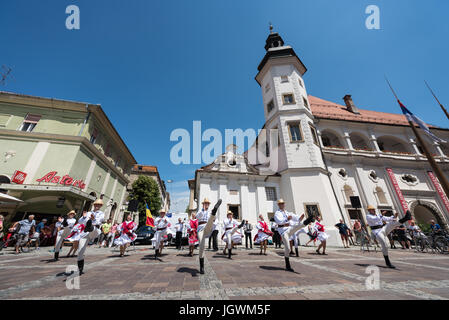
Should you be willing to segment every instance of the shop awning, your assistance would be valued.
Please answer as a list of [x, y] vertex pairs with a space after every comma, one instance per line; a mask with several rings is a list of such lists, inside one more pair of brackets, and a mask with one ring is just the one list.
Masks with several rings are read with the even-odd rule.
[[[31, 194], [52, 194], [62, 196], [68, 196], [79, 199], [84, 200], [93, 201], [97, 198], [84, 192], [77, 188], [72, 186], [51, 186], [45, 185], [7, 184], [0, 184], [0, 189], [7, 190], [14, 194], [30, 195]], [[19, 197], [22, 198], [22, 196]]]
[[0, 193], [0, 202], [17, 203], [23, 202], [23, 201], [19, 199], [9, 195], [2, 193]]

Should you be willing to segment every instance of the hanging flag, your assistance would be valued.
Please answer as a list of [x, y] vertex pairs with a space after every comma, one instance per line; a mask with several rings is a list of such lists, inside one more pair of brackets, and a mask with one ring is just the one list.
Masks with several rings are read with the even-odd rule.
[[447, 143], [447, 141], [441, 139], [434, 135], [427, 126], [424, 121], [423, 121], [416, 116], [412, 113], [398, 100], [398, 102], [404, 115], [405, 115], [410, 122], [414, 122], [419, 125], [420, 128], [434, 141], [441, 143]]
[[153, 218], [150, 210], [147, 203], [146, 204], [146, 226], [154, 227], [154, 220]]

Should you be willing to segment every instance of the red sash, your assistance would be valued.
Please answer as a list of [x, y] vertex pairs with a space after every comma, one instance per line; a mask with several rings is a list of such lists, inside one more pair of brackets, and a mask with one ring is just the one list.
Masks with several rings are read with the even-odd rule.
[[324, 225], [323, 225], [318, 222], [316, 222], [317, 228], [318, 231], [320, 232], [324, 232]]
[[74, 226], [73, 230], [70, 234], [70, 235], [66, 237], [66, 239], [70, 238], [77, 234], [78, 233], [80, 233], [84, 231], [85, 227], [85, 225], [83, 224], [78, 224]]
[[[261, 231], [269, 236], [273, 236], [273, 232], [270, 231], [268, 226], [266, 222], [262, 221], [257, 222], [262, 226], [263, 229], [258, 231]], [[257, 238], [257, 233], [254, 239], [255, 241]]]
[[134, 221], [130, 221], [128, 224], [126, 221], [122, 223], [122, 231], [125, 235], [126, 234], [131, 237], [133, 234], [133, 229], [135, 225]]

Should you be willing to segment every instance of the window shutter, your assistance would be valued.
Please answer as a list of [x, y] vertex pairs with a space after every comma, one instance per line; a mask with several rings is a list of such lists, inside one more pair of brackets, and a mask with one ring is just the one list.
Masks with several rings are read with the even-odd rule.
[[41, 115], [31, 114], [27, 114], [27, 115], [24, 120], [24, 121], [29, 123], [33, 123], [37, 124], [41, 117]]

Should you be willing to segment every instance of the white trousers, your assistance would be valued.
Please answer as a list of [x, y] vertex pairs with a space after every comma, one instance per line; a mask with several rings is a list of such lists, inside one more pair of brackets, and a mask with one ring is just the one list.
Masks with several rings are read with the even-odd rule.
[[155, 249], [158, 250], [159, 250], [161, 242], [165, 241], [164, 240], [164, 237], [167, 233], [167, 229], [163, 229], [165, 230], [157, 231], [156, 230], [155, 237]]
[[228, 249], [232, 249], [232, 237], [239, 228], [237, 227], [239, 226], [236, 226], [231, 229], [226, 231], [224, 238], [226, 244]]
[[382, 252], [384, 256], [388, 256], [388, 247], [390, 243], [388, 239], [388, 234], [392, 232], [395, 228], [401, 225], [401, 223], [397, 221], [391, 221], [381, 228], [379, 229], [372, 230], [372, 234], [380, 244], [382, 248]]
[[214, 225], [213, 224], [215, 220], [216, 216], [210, 215], [205, 227], [200, 231], [198, 233], [198, 240], [200, 244], [199, 247], [199, 258], [203, 258], [204, 254], [205, 243], [206, 239], [210, 237], [213, 230]]
[[63, 232], [58, 232], [56, 240], [55, 251], [55, 253], [59, 253], [60, 250], [62, 246], [64, 240], [71, 232], [71, 228], [67, 226], [61, 231]]
[[291, 250], [290, 245], [290, 240], [291, 236], [297, 232], [299, 230], [305, 227], [305, 226], [301, 221], [299, 224], [292, 226], [288, 227], [288, 228], [282, 235], [283, 242], [284, 246], [284, 255], [285, 257], [289, 257], [290, 251]]
[[86, 237], [80, 239], [79, 244], [79, 250], [77, 258], [78, 261], [83, 260], [84, 260], [84, 255], [87, 248], [88, 244], [91, 240], [93, 240], [99, 236], [101, 232], [100, 231], [97, 227], [94, 227], [94, 230], [89, 233]]

